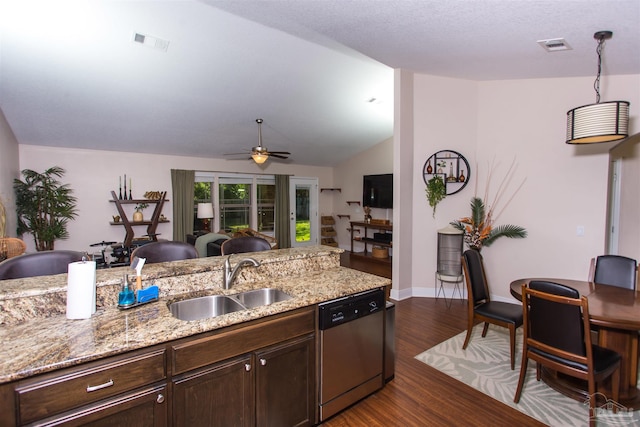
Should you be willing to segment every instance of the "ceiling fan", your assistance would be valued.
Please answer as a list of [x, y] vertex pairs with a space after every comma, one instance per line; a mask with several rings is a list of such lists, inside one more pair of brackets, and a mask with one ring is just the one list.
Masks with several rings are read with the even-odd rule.
[[269, 157], [273, 157], [281, 159], [287, 159], [291, 153], [283, 151], [270, 151], [262, 145], [262, 135], [261, 126], [263, 122], [263, 119], [256, 119], [256, 123], [258, 124], [258, 139], [259, 143], [258, 146], [252, 147], [251, 152], [239, 153], [235, 153], [225, 154], [225, 156], [230, 156], [239, 155], [250, 154], [251, 158], [258, 164], [264, 164]]

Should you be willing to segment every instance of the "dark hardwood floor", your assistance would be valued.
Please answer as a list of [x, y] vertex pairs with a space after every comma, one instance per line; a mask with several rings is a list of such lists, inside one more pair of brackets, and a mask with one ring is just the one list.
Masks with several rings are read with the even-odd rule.
[[388, 383], [384, 388], [323, 423], [322, 427], [387, 426], [542, 426], [543, 424], [507, 406], [415, 359], [416, 355], [441, 342], [466, 330], [466, 306], [459, 301], [455, 301], [448, 310], [443, 300], [430, 298], [411, 298], [396, 302], [396, 364], [395, 379]]

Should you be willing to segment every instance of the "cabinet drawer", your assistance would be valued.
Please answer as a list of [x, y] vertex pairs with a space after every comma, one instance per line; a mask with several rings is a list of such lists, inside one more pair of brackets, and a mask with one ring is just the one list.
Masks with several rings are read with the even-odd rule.
[[172, 370], [173, 375], [185, 372], [245, 353], [249, 352], [315, 331], [315, 310], [311, 308], [306, 308], [288, 315], [271, 320], [245, 325], [240, 328], [201, 338], [186, 341], [173, 345]]
[[82, 368], [71, 368], [20, 382], [15, 389], [20, 424], [27, 423], [124, 392], [165, 379], [166, 350], [163, 348], [152, 351], [141, 352], [132, 355], [120, 356], [89, 364]]

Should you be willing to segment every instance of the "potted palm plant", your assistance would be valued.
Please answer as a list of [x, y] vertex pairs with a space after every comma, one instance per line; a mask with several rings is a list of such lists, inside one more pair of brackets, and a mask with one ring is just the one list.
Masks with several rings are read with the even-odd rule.
[[62, 167], [54, 166], [41, 173], [29, 169], [21, 170], [25, 181], [14, 179], [14, 190], [16, 195], [17, 229], [17, 234], [32, 233], [37, 251], [53, 250], [55, 240], [68, 238], [67, 223], [76, 217], [76, 200], [68, 184], [62, 184], [56, 179], [63, 176], [65, 171]]
[[460, 230], [464, 233], [464, 240], [470, 248], [480, 251], [483, 246], [489, 246], [496, 240], [501, 237], [516, 238], [525, 238], [528, 232], [522, 227], [510, 224], [494, 226], [493, 221], [493, 209], [485, 210], [485, 205], [482, 199], [474, 196], [471, 200], [471, 216], [467, 217], [451, 222], [451, 225]]

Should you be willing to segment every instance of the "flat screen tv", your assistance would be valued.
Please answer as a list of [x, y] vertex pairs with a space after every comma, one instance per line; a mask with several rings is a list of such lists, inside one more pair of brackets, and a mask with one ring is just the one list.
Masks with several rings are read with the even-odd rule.
[[366, 206], [374, 208], [384, 208], [389, 209], [393, 208], [393, 174], [380, 174], [376, 175], [365, 175], [363, 178], [363, 206]]

